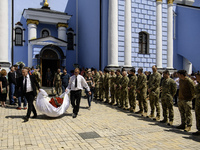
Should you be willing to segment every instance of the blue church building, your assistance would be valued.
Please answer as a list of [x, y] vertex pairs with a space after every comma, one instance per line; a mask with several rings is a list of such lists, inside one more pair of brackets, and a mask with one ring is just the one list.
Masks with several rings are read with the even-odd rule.
[[200, 54], [199, 47], [199, 31], [200, 22], [198, 19], [200, 15], [200, 0], [57, 0], [0, 0], [0, 62], [3, 68], [8, 68], [10, 64], [14, 64], [20, 61], [24, 62], [27, 67], [40, 66], [43, 76], [49, 67], [53, 72], [58, 68], [66, 67], [68, 71], [73, 70], [77, 63], [80, 67], [97, 68], [99, 71], [106, 67], [111, 68], [134, 67], [136, 68], [143, 67], [145, 71], [151, 71], [152, 65], [156, 65], [160, 69], [166, 68], [171, 70], [176, 69], [186, 69], [189, 73], [200, 70], [199, 59]]

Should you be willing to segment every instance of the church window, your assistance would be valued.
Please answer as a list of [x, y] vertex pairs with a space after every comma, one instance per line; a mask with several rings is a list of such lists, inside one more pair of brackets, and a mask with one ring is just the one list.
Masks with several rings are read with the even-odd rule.
[[15, 27], [15, 46], [23, 46], [23, 30], [21, 28], [17, 27], [16, 29]]
[[67, 37], [68, 47], [67, 45], [68, 48], [66, 49], [70, 50], [74, 50], [75, 48], [74, 49], [75, 45], [75, 41], [73, 40], [75, 40], [75, 36], [74, 32], [72, 28], [70, 28], [69, 30], [68, 28]]
[[145, 32], [140, 32], [139, 35], [139, 53], [142, 54], [149, 54], [149, 34]]

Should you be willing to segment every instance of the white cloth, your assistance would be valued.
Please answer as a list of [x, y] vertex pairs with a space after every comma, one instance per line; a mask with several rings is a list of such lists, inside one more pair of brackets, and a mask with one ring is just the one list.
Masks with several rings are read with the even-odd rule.
[[71, 91], [66, 92], [59, 96], [59, 97], [63, 98], [63, 104], [59, 107], [57, 108], [52, 105], [49, 103], [50, 99], [48, 96], [48, 94], [42, 89], [40, 89], [40, 91], [37, 97], [36, 102], [36, 106], [37, 110], [43, 114], [44, 114], [50, 117], [57, 117], [65, 113], [66, 111], [69, 107], [70, 103], [68, 93]]
[[25, 78], [24, 76], [23, 84], [25, 84], [25, 81], [27, 77], [26, 91], [26, 92], [30, 92], [33, 91], [31, 84], [30, 76], [28, 74]]
[[74, 74], [70, 79], [67, 89], [69, 90], [70, 89], [72, 91], [83, 90], [81, 89], [86, 88], [89, 92], [90, 90], [90, 89], [86, 81], [82, 75], [78, 75], [77, 78], [77, 87], [75, 87], [75, 83], [76, 77]]

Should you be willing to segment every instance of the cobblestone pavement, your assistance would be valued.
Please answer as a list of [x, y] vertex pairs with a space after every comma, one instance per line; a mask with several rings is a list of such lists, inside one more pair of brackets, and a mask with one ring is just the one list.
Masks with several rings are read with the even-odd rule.
[[[65, 114], [58, 118], [50, 118], [38, 112], [38, 119], [29, 119], [28, 123], [23, 123], [22, 117], [26, 114], [26, 110], [18, 110], [14, 107], [0, 108], [0, 149], [22, 149], [20, 150], [31, 149], [63, 149], [80, 150], [78, 149], [90, 150], [94, 149], [101, 150], [136, 149], [141, 150], [150, 149], [154, 150], [161, 149], [199, 149], [200, 145], [200, 137], [194, 136], [191, 133], [196, 131], [194, 114], [193, 110], [193, 122], [192, 131], [188, 133], [155, 121], [117, 108], [101, 102], [92, 102], [92, 106], [91, 110], [87, 110], [87, 99], [82, 98], [80, 111], [78, 117], [74, 119], [72, 117], [72, 108], [70, 107]], [[177, 107], [174, 107], [175, 111], [175, 116], [174, 127], [180, 124], [180, 116]]]

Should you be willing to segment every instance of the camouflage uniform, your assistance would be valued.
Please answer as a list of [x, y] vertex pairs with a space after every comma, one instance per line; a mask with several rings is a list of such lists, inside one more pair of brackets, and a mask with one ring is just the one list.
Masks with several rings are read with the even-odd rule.
[[109, 102], [109, 85], [110, 79], [109, 81], [110, 77], [109, 73], [105, 73], [104, 77], [104, 81], [103, 85], [104, 83], [104, 87], [106, 102], [110, 103]]
[[196, 123], [196, 127], [199, 132], [200, 130], [200, 84], [198, 83], [195, 88], [196, 97], [195, 108]]
[[55, 84], [54, 82], [56, 94], [61, 95], [62, 93], [61, 81], [61, 77], [62, 73], [60, 71], [59, 75], [58, 73], [55, 73], [54, 78]]
[[145, 76], [142, 72], [142, 74], [138, 76], [137, 85], [136, 87], [138, 88], [136, 89], [140, 91], [140, 93], [137, 93], [137, 95], [139, 102], [139, 106], [140, 112], [143, 112], [143, 110], [146, 114], [148, 110], [146, 98], [147, 96], [147, 79], [146, 74]]
[[176, 93], [177, 89], [177, 88], [176, 84], [174, 80], [170, 78], [166, 78], [168, 79], [163, 79], [162, 84], [162, 89], [161, 100], [162, 104], [163, 112], [164, 121], [166, 122], [168, 121], [167, 116], [168, 116], [168, 112], [166, 111], [169, 111], [169, 121], [173, 121], [174, 119], [173, 103], [173, 98]]
[[160, 89], [160, 85], [161, 77], [160, 73], [156, 72], [152, 74], [151, 73], [148, 83], [148, 89], [150, 89], [151, 90], [149, 94], [149, 98], [151, 110], [151, 112], [150, 116], [153, 117], [154, 117], [155, 108], [156, 106], [157, 116], [159, 119], [160, 117], [160, 110], [159, 101]]
[[34, 75], [35, 78], [39, 85], [40, 87], [41, 85], [41, 76], [39, 72], [38, 71], [34, 71], [32, 75]]
[[129, 81], [128, 86], [130, 88], [128, 93], [129, 97], [130, 111], [131, 111], [135, 110], [136, 104], [136, 89], [137, 77], [135, 74], [133, 77], [132, 75]]
[[192, 125], [192, 115], [191, 111], [192, 105], [192, 100], [194, 97], [195, 92], [194, 89], [194, 84], [192, 80], [190, 78], [186, 77], [184, 78], [186, 79], [182, 80], [180, 78], [179, 83], [179, 96], [178, 107], [180, 112], [181, 118], [181, 125], [184, 126], [191, 127]]
[[111, 99], [111, 103], [114, 104], [116, 103], [115, 98], [115, 84], [116, 78], [116, 74], [112, 74], [114, 75], [111, 75], [110, 80], [110, 87]]
[[120, 99], [121, 93], [120, 86], [122, 75], [120, 74], [116, 76], [115, 88], [116, 86], [115, 94], [117, 105], [120, 106]]
[[95, 74], [94, 73], [93, 79], [95, 83], [95, 88], [94, 97], [97, 99], [99, 95], [99, 82], [100, 76], [98, 72]]
[[104, 89], [103, 91], [104, 85], [103, 86], [104, 79], [104, 75], [100, 75], [99, 82], [99, 99], [102, 100], [103, 100], [104, 96]]
[[122, 108], [127, 108], [128, 106], [128, 88], [129, 78], [127, 76], [123, 76], [121, 79], [121, 84], [120, 85], [121, 89], [121, 93], [120, 102]]

